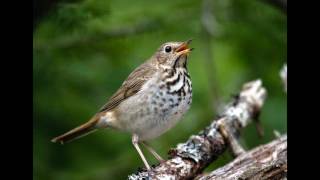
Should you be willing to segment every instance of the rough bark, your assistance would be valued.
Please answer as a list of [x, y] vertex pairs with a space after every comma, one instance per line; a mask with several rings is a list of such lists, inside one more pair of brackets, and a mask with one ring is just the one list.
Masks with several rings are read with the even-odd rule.
[[236, 159], [226, 165], [207, 174], [199, 176], [195, 179], [199, 180], [220, 179], [228, 180], [243, 179], [265, 180], [263, 179], [285, 179], [287, 176], [287, 135], [283, 135], [282, 137], [267, 144], [257, 147], [250, 151], [237, 157]]
[[[236, 142], [236, 140], [229, 137], [239, 134], [239, 130], [251, 122], [251, 120], [257, 117], [266, 97], [266, 91], [262, 84], [261, 80], [257, 80], [245, 84], [239, 94], [225, 109], [218, 119], [214, 121], [207, 127], [196, 135], [192, 135], [185, 143], [178, 144], [176, 148], [169, 151], [170, 158], [149, 171], [142, 170], [128, 177], [129, 180], [144, 179], [188, 179], [196, 177], [205, 168], [226, 150], [229, 145], [232, 145], [232, 142]], [[221, 131], [221, 125], [223, 125], [223, 130], [227, 129], [232, 136], [226, 137], [225, 131]]]

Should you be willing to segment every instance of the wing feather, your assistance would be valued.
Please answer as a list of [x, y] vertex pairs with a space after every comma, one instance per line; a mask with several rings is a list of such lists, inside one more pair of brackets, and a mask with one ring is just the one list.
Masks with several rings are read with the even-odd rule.
[[134, 95], [138, 92], [139, 92], [141, 88], [145, 83], [145, 82], [149, 80], [156, 71], [156, 69], [148, 63], [144, 63], [135, 69], [128, 77], [123, 83], [122, 85], [116, 92], [100, 110], [99, 112], [108, 111], [109, 111], [117, 107], [121, 102], [130, 97]]

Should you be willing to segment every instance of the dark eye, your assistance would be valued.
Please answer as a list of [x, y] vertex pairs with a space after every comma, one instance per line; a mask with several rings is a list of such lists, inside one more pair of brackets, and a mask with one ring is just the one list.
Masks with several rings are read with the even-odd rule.
[[165, 48], [165, 52], [169, 53], [169, 51], [170, 53], [172, 49], [171, 46], [166, 46]]

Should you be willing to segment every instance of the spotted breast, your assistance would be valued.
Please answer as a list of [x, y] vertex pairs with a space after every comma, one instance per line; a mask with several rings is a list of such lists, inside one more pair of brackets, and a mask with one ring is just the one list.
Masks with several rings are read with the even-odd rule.
[[[127, 113], [120, 112], [117, 118], [122, 120], [118, 122], [122, 130], [138, 134], [141, 140], [146, 140], [156, 138], [168, 130], [176, 124], [187, 111], [189, 109], [192, 102], [192, 86], [190, 77], [186, 68], [182, 67], [172, 68], [165, 69], [148, 81], [136, 95], [120, 105], [120, 109], [125, 109]], [[131, 105], [133, 102], [137, 105], [133, 108]]]

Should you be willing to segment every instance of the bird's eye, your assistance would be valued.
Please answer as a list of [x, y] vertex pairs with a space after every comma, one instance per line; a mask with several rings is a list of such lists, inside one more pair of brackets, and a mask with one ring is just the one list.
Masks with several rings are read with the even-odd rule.
[[166, 46], [165, 48], [165, 52], [169, 53], [169, 51], [170, 53], [172, 49], [171, 46]]

